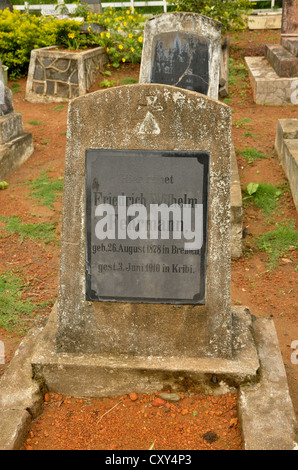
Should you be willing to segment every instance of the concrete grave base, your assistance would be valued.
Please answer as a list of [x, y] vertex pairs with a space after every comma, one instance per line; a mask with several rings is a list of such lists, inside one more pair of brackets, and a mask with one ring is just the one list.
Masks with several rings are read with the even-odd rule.
[[1, 181], [7, 177], [11, 173], [16, 169], [22, 165], [32, 154], [34, 150], [33, 142], [32, 138], [32, 134], [25, 133], [12, 141], [3, 145], [0, 145], [0, 179]]
[[293, 198], [297, 210], [298, 212], [298, 119], [282, 119], [278, 120], [275, 144], [275, 148], [289, 182]]
[[245, 450], [292, 450], [297, 448], [297, 423], [289, 392], [286, 375], [273, 321], [269, 319], [255, 319], [245, 307], [233, 307], [234, 359], [230, 361], [213, 359], [191, 360], [152, 358], [124, 358], [115, 360], [96, 356], [55, 353], [56, 306], [54, 309], [46, 327], [33, 329], [23, 341], [0, 382], [0, 420], [3, 425], [0, 429], [0, 450], [16, 450], [21, 448], [30, 428], [31, 420], [36, 418], [42, 410], [43, 396], [46, 391], [70, 394], [77, 397], [86, 396], [101, 396], [127, 393], [133, 391], [141, 393], [156, 391], [171, 384], [174, 390], [192, 393], [199, 390], [212, 394], [226, 393], [231, 391], [239, 393], [239, 417], [241, 425]]
[[279, 77], [267, 60], [263, 57], [246, 57], [245, 60], [249, 70], [249, 74], [255, 103], [263, 105], [265, 104], [270, 105], [297, 105], [298, 103], [297, 95], [298, 81], [298, 77]]
[[45, 47], [47, 48], [36, 49], [31, 52], [31, 56], [27, 80], [26, 95], [26, 100], [33, 103], [61, 102], [69, 100], [86, 94], [99, 75], [107, 61], [107, 56], [103, 47], [97, 47], [90, 50], [79, 52], [63, 51], [56, 46]]
[[248, 28], [251, 30], [260, 30], [277, 29], [281, 29], [282, 19], [282, 9], [277, 10], [273, 10], [256, 10], [248, 17], [247, 22]]
[[55, 308], [39, 342], [32, 360], [33, 373], [37, 381], [45, 383], [49, 391], [72, 396], [80, 396], [101, 397], [128, 394], [132, 390], [138, 393], [152, 393], [166, 386], [178, 391], [200, 390], [206, 393], [224, 393], [242, 384], [256, 381], [259, 362], [256, 350], [251, 333], [251, 317], [247, 309], [235, 308], [233, 316], [234, 334], [234, 358], [230, 360], [210, 358], [206, 357], [202, 358], [188, 357], [183, 358], [175, 357], [158, 357], [120, 356], [114, 357], [110, 355], [57, 353], [55, 349], [55, 343], [57, 324]]

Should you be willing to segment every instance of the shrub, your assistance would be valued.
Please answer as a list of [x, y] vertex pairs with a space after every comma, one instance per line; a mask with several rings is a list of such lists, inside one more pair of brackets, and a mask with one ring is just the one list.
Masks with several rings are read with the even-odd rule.
[[[87, 34], [81, 33], [81, 23], [71, 19], [60, 19], [49, 17], [31, 15], [17, 11], [11, 12], [7, 9], [0, 12], [0, 54], [2, 61], [9, 69], [9, 76], [14, 77], [23, 76], [27, 74], [31, 51], [38, 48], [56, 45], [62, 45], [69, 49], [83, 49], [92, 45], [98, 45], [106, 48], [111, 63], [114, 67], [118, 67], [120, 63], [129, 62], [135, 63], [140, 62], [141, 58], [143, 38], [143, 29], [144, 17], [130, 9], [116, 10], [111, 8], [106, 10], [102, 15], [98, 14], [86, 13], [86, 19], [90, 26]], [[91, 23], [97, 23], [107, 29], [100, 34], [93, 32]]]
[[17, 77], [27, 74], [30, 58], [31, 50], [39, 48], [64, 43], [65, 45], [69, 34], [79, 35], [80, 24], [75, 21], [66, 19], [62, 20], [55, 19], [51, 17], [39, 17], [17, 11], [11, 12], [7, 9], [0, 12], [0, 54], [3, 62], [9, 69], [10, 76]]
[[171, 0], [171, 4], [175, 6], [177, 11], [192, 12], [207, 16], [221, 22], [223, 27], [223, 32], [241, 30], [246, 26], [245, 17], [252, 9], [252, 4], [250, 0]]
[[143, 30], [145, 20], [143, 16], [130, 8], [117, 10], [110, 7], [104, 10], [104, 14], [88, 14], [87, 21], [91, 23], [97, 23], [107, 29], [99, 35], [95, 35], [94, 40], [96, 40], [100, 46], [105, 47], [111, 63], [113, 67], [119, 67], [120, 63], [128, 62], [133, 63], [139, 63], [141, 59], [143, 40]]

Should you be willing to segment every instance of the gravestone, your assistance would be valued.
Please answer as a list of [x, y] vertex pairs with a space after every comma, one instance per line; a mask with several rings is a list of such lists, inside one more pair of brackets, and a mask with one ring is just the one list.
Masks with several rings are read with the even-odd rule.
[[11, 12], [13, 11], [13, 7], [10, 2], [9, 0], [0, 0], [0, 11], [2, 11], [8, 8]]
[[[243, 340], [249, 336], [249, 330], [240, 338], [234, 328], [250, 322], [245, 313], [239, 319], [231, 309], [230, 200], [231, 170], [231, 112], [229, 107], [198, 93], [161, 84], [139, 84], [96, 92], [73, 100], [69, 108], [63, 208], [63, 218], [58, 301], [32, 361], [34, 376], [45, 384], [49, 390], [76, 396], [103, 396], [127, 393], [132, 389], [144, 393], [159, 389], [166, 384], [174, 389], [207, 383], [217, 384], [220, 377], [229, 376], [230, 384], [251, 380], [259, 366], [254, 347], [248, 352]], [[156, 218], [157, 206], [164, 211], [161, 218]]]
[[140, 74], [140, 83], [157, 83], [166, 84], [198, 92], [213, 98], [218, 99], [221, 46], [221, 23], [209, 18], [196, 14], [175, 12], [162, 14], [148, 20], [145, 25], [143, 50]]
[[282, 26], [281, 33], [281, 41], [280, 45], [266, 45], [265, 56], [280, 78], [281, 77], [298, 77], [298, 0], [284, 0], [283, 3]]
[[280, 44], [269, 45], [265, 45], [265, 61], [263, 57], [246, 57], [245, 60], [249, 70], [250, 78], [253, 90], [254, 100], [257, 104], [282, 105], [298, 105], [298, 0], [283, 0], [282, 27]]
[[1, 181], [30, 157], [34, 150], [33, 145], [32, 134], [25, 133], [23, 127], [23, 123], [21, 114], [14, 112], [13, 99], [12, 94], [9, 88], [4, 86], [2, 67], [0, 59], [0, 181]]

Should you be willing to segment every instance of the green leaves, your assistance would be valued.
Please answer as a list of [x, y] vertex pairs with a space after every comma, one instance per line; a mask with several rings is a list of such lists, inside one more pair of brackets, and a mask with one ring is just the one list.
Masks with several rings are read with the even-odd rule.
[[246, 191], [250, 196], [251, 196], [256, 193], [259, 187], [259, 184], [255, 183], [251, 183], [247, 186]]

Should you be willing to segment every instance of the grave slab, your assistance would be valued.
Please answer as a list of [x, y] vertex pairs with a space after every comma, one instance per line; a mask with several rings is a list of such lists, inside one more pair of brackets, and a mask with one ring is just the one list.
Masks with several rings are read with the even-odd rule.
[[273, 321], [269, 319], [258, 318], [253, 323], [253, 330], [260, 360], [260, 380], [257, 385], [248, 386], [240, 386], [239, 412], [245, 450], [297, 450], [297, 443], [298, 433], [297, 422], [288, 386], [286, 373], [279, 346], [276, 331]]
[[298, 139], [298, 119], [279, 119], [277, 123], [276, 135], [275, 142], [275, 149], [277, 152], [280, 159], [283, 152], [283, 144], [285, 139]]
[[298, 58], [285, 48], [281, 45], [265, 45], [265, 56], [269, 63], [273, 68], [276, 72], [279, 77], [298, 77]]
[[263, 105], [298, 105], [298, 78], [280, 78], [264, 57], [245, 57], [245, 61], [247, 65], [255, 103]]
[[44, 383], [48, 391], [69, 396], [86, 396], [93, 397], [120, 396], [130, 393], [132, 389], [137, 393], [153, 393], [165, 387], [181, 392], [190, 392], [200, 391], [204, 393], [217, 395], [234, 391], [241, 385], [256, 382], [259, 365], [258, 355], [251, 332], [252, 326], [252, 318], [247, 308], [243, 307], [233, 307], [233, 344], [234, 356], [232, 360], [228, 360], [209, 357], [202, 358], [151, 356], [126, 356], [86, 354], [60, 353], [55, 350], [57, 330], [57, 309], [55, 305], [52, 312], [51, 316], [36, 346], [32, 360], [33, 373], [35, 380], [39, 383]]
[[298, 212], [298, 119], [278, 119], [275, 143], [275, 148], [289, 182], [293, 198], [297, 210]]
[[287, 104], [298, 105], [298, 64], [297, 49], [298, 27], [298, 0], [283, 0], [281, 39], [279, 45], [265, 45], [265, 58], [251, 57], [245, 58], [249, 71], [250, 79], [253, 90], [254, 97], [254, 101], [258, 104], [283, 105]]

